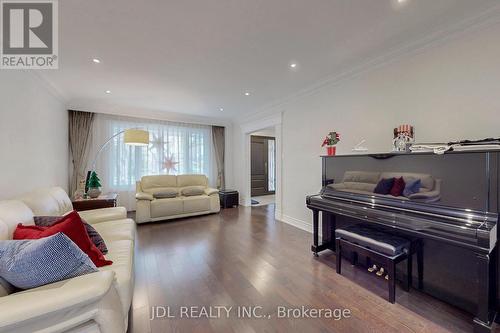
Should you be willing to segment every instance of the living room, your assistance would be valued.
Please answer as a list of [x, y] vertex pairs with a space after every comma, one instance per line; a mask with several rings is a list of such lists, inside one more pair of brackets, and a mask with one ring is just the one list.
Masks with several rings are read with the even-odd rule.
[[500, 303], [497, 244], [500, 183], [499, 91], [500, 87], [500, 6], [496, 0], [273, 1], [171, 1], [138, 3], [133, 1], [68, 1], [44, 0], [39, 3], [2, 0], [0, 91], [0, 157], [0, 332], [445, 332], [494, 332]]

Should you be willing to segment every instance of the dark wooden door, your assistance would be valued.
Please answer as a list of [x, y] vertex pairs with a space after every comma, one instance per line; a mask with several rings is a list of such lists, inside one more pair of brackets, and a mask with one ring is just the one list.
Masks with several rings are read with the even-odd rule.
[[251, 136], [251, 195], [254, 196], [270, 194], [274, 193], [274, 191], [269, 191], [269, 174], [268, 176], [269, 168], [269, 156], [268, 152], [269, 140], [274, 140], [274, 138], [270, 137]]

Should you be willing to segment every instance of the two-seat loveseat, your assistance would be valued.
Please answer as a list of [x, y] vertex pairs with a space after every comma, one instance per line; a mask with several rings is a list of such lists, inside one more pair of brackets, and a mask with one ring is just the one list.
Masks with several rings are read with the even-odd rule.
[[184, 217], [215, 213], [220, 212], [220, 202], [218, 190], [208, 186], [208, 178], [204, 175], [157, 175], [153, 176], [144, 176], [136, 185], [136, 222], [141, 223], [165, 220]]
[[[421, 187], [418, 193], [411, 194], [407, 197], [401, 196], [396, 198], [403, 200], [415, 200], [428, 203], [436, 202], [441, 199], [441, 179], [435, 179], [431, 174], [400, 172], [383, 172], [361, 171], [346, 171], [341, 182], [327, 185], [335, 190], [374, 195], [375, 188], [380, 180], [382, 179], [403, 177], [403, 180], [407, 183], [412, 180], [421, 179]], [[386, 195], [384, 196], [391, 197], [390, 195]]]

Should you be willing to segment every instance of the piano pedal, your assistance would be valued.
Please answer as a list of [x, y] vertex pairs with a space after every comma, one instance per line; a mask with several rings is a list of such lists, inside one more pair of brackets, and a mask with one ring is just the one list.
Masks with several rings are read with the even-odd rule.
[[385, 278], [387, 280], [389, 280], [389, 275], [386, 275]]
[[376, 265], [372, 265], [374, 266], [368, 268], [368, 272], [372, 273], [377, 270], [378, 270], [378, 267]]
[[381, 268], [380, 269], [380, 270], [376, 272], [376, 275], [380, 277], [381, 276], [383, 276], [385, 271], [383, 267]]

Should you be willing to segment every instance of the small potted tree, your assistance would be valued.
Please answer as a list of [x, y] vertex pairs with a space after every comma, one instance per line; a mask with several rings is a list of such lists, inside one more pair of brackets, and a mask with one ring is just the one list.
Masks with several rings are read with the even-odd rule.
[[102, 186], [100, 180], [95, 171], [92, 171], [92, 172], [89, 178], [87, 186], [88, 187], [88, 191], [87, 193], [90, 198], [98, 198], [101, 193], [100, 187]]
[[327, 148], [327, 154], [328, 156], [332, 156], [336, 154], [336, 149], [335, 145], [340, 141], [340, 137], [339, 133], [335, 132], [330, 132], [325, 138], [322, 144], [322, 147], [326, 146]]

